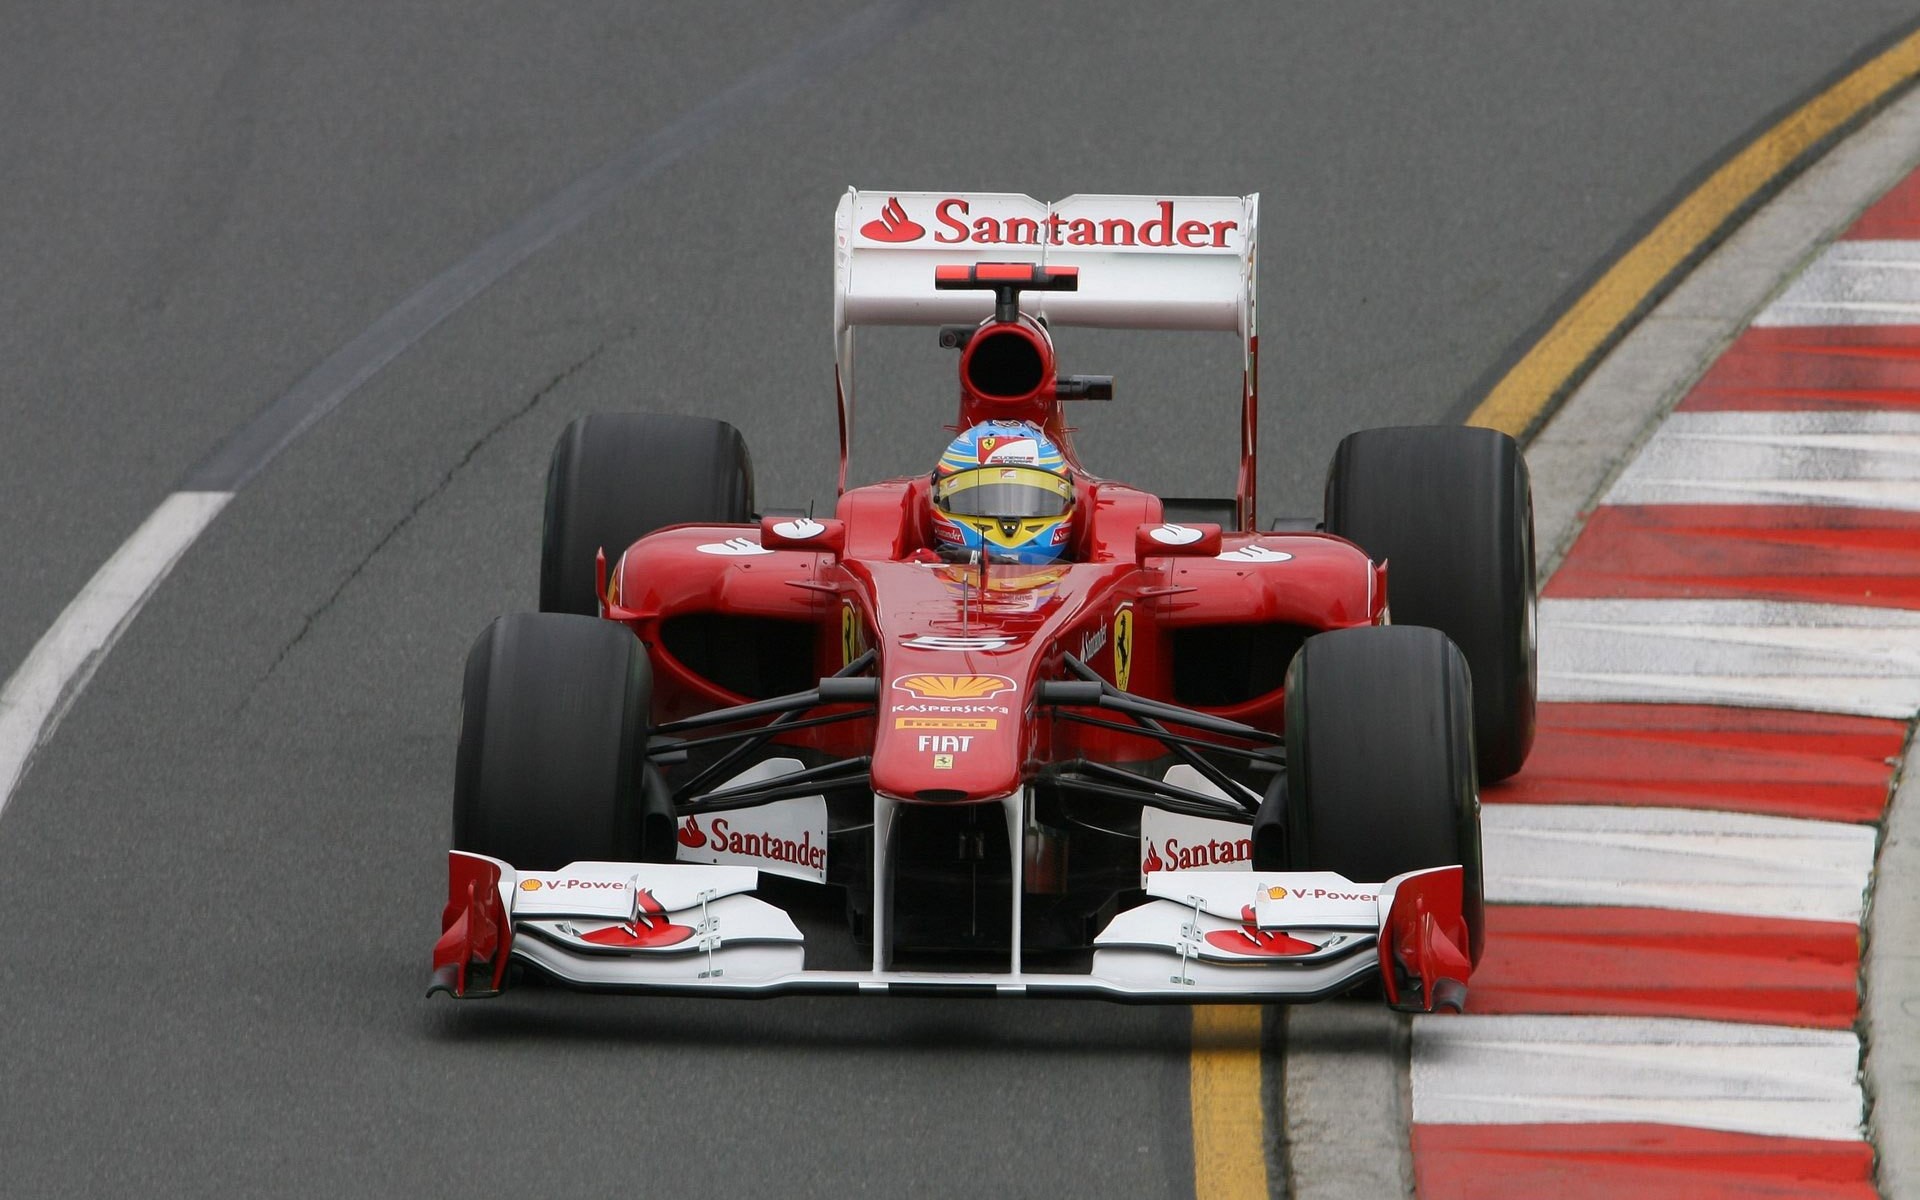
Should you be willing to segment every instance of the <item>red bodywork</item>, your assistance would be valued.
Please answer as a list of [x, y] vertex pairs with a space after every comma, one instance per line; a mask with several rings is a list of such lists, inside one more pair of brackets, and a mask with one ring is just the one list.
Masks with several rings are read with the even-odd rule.
[[[987, 323], [962, 354], [959, 428], [998, 418], [1037, 423], [1061, 446], [1075, 473], [1078, 493], [1073, 543], [1057, 566], [992, 565], [979, 567], [931, 561], [929, 477], [892, 480], [844, 491], [834, 515], [844, 527], [844, 550], [766, 549], [779, 539], [742, 526], [683, 526], [655, 532], [629, 548], [610, 572], [607, 615], [628, 625], [649, 648], [654, 668], [655, 721], [662, 722], [757, 698], [730, 692], [673, 657], [661, 636], [661, 623], [688, 614], [713, 613], [811, 623], [816, 630], [814, 676], [830, 676], [865, 646], [877, 650], [882, 693], [876, 719], [797, 731], [779, 741], [836, 756], [871, 753], [873, 790], [904, 801], [975, 802], [1008, 796], [1022, 784], [1031, 765], [1080, 756], [1110, 762], [1141, 761], [1165, 753], [1153, 740], [1077, 724], [1031, 719], [1034, 683], [1066, 677], [1062, 654], [1075, 653], [1108, 681], [1142, 697], [1172, 701], [1172, 637], [1178, 630], [1206, 626], [1284, 626], [1314, 632], [1380, 621], [1386, 599], [1382, 570], [1345, 539], [1318, 533], [1227, 533], [1220, 555], [1258, 545], [1261, 562], [1210, 555], [1137, 555], [1137, 534], [1163, 521], [1159, 497], [1090, 475], [1079, 463], [1053, 387], [1053, 349], [1047, 330], [1023, 315], [1013, 324]], [[970, 358], [991, 336], [1020, 338], [1038, 350], [1047, 382], [1013, 397], [980, 395], [968, 383]], [[1283, 694], [1276, 688], [1209, 710], [1268, 730], [1280, 730]], [[912, 686], [921, 677], [1002, 677], [1007, 688], [984, 682]], [[742, 537], [755, 544], [747, 554], [704, 550]], [[954, 649], [954, 638], [1004, 642], [992, 648]], [[945, 733], [967, 737], [961, 752], [936, 739]], [[1117, 670], [1116, 650], [1130, 661]]]
[[[1374, 892], [1334, 898], [1363, 911], [1317, 910], [1326, 939], [1261, 924], [1259, 895], [1284, 899], [1294, 877], [1349, 884], [1336, 874], [1294, 876], [1254, 868], [1253, 833], [1238, 839], [1247, 860], [1223, 876], [1157, 870], [1141, 806], [1204, 814], [1208, 797], [1173, 783], [1173, 758], [1215, 784], [1225, 824], [1253, 824], [1285, 715], [1284, 670], [1309, 635], [1386, 619], [1385, 568], [1345, 539], [1317, 532], [1252, 533], [1255, 368], [1249, 240], [1236, 316], [1248, 341], [1236, 531], [1167, 521], [1159, 497], [1088, 473], [1074, 452], [1061, 397], [1110, 394], [1110, 382], [1058, 379], [1050, 332], [997, 286], [994, 317], [947, 344], [962, 344], [957, 428], [995, 420], [1034, 423], [1061, 447], [1077, 489], [1069, 545], [1052, 565], [958, 562], [938, 552], [928, 475], [845, 489], [851, 394], [841, 390], [841, 493], [831, 519], [764, 517], [758, 525], [673, 525], [601, 554], [602, 614], [627, 626], [648, 650], [659, 766], [691, 765], [675, 808], [682, 846], [704, 841], [699, 816], [773, 802], [700, 788], [772, 743], [805, 761], [838, 823], [816, 831], [836, 845], [834, 873], [868, 969], [801, 969], [801, 933], [787, 917], [716, 873], [742, 869], [671, 862], [572, 863], [601, 886], [633, 888], [632, 919], [580, 929], [531, 914], [519, 939], [512, 864], [455, 850], [432, 990], [463, 996], [497, 992], [509, 951], [564, 980], [587, 986], [764, 994], [786, 991], [1092, 995], [1173, 1002], [1308, 999], [1340, 992], [1378, 964], [1390, 1004], [1414, 1010], [1461, 1006], [1469, 968], [1461, 866], [1412, 872], [1379, 885], [1391, 906], [1376, 914]], [[1076, 267], [980, 263], [937, 268], [937, 289], [1008, 284], [1074, 292]], [[951, 951], [1006, 954], [1004, 975], [896, 966], [895, 957]], [[1026, 952], [1092, 951], [1091, 970], [1036, 971]], [[906, 218], [895, 199], [862, 235], [888, 242], [906, 239]], [[1234, 777], [1187, 750], [1193, 744], [1246, 755], [1248, 772]], [[1109, 317], [1162, 317], [1140, 285]], [[909, 305], [882, 280], [868, 306]], [[752, 725], [745, 733], [674, 740], [731, 723]], [[1257, 903], [1206, 898], [1219, 886], [1246, 890]], [[1213, 734], [1210, 743], [1169, 731], [1157, 718]], [[717, 937], [720, 904], [734, 904], [726, 938]], [[1210, 309], [1191, 319], [1204, 329], [1223, 315]], [[844, 261], [836, 301], [850, 294]], [[775, 710], [795, 720], [753, 724]], [[836, 334], [850, 328], [837, 303]]]

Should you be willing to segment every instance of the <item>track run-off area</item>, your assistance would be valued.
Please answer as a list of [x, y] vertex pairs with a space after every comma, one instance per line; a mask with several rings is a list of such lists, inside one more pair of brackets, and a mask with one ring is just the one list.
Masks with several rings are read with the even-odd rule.
[[[162, 13], [36, 10], [0, 48], [12, 189], [0, 306], [0, 546], [10, 574], [0, 610], [0, 901], [19, 916], [0, 937], [0, 1032], [16, 1098], [0, 1116], [0, 1194], [449, 1194], [476, 1186], [697, 1194], [1254, 1195], [1315, 1188], [1286, 1150], [1282, 1020], [1076, 1004], [639, 1003], [542, 991], [459, 1012], [418, 998], [439, 900], [460, 654], [494, 613], [530, 607], [546, 447], [578, 412], [648, 406], [726, 416], [748, 433], [765, 505], [830, 498], [833, 433], [826, 306], [827, 218], [843, 185], [1077, 191], [1263, 192], [1267, 216], [1263, 516], [1312, 511], [1331, 444], [1359, 425], [1457, 419], [1525, 371], [1543, 410], [1740, 209], [1738, 204], [1656, 272], [1637, 255], [1718, 169], [1896, 46], [1911, 16], [1895, 3], [1813, 14], [1795, 5], [1452, 7], [1369, 5], [1325, 13], [1204, 9], [1174, 29], [1151, 7], [829, 3], [687, 9], [235, 8], [194, 2]], [[1541, 1096], [1527, 1121], [1491, 1119], [1472, 1100], [1509, 1074], [1550, 1079], [1554, 1054], [1610, 1063], [1679, 1019], [1743, 1032], [1741, 1094], [1678, 1092], [1687, 1119], [1634, 1108], [1615, 1122], [1711, 1172], [1725, 1137], [1784, 1137], [1777, 1124], [1696, 1114], [1766, 1106], [1770, 1078], [1827, 1079], [1854, 1041], [1842, 934], [1860, 915], [1845, 900], [1903, 712], [1838, 710], [1802, 726], [1728, 726], [1722, 694], [1649, 695], [1639, 682], [1599, 697], [1552, 692], [1537, 793], [1487, 794], [1489, 861], [1554, 862], [1548, 883], [1501, 891], [1484, 1004], [1411, 1031], [1412, 1177], [1437, 1196], [1455, 1172], [1555, 1171], [1614, 1149]], [[1736, 649], [1683, 654], [1607, 637], [1675, 675], [1749, 677], [1758, 640], [1834, 654], [1899, 623], [1900, 604], [1741, 592], [1725, 569], [1707, 598], [1608, 576], [1609, 553], [1667, 555], [1686, 589], [1714, 573], [1663, 515], [1715, 502], [1634, 493], [1631, 476], [1711, 471], [1691, 448], [1731, 445], [1776, 467], [1726, 466], [1748, 482], [1818, 479], [1901, 432], [1865, 410], [1698, 401], [1696, 389], [1609, 494], [1542, 606], [1546, 680], [1648, 674], [1624, 659], [1582, 660], [1581, 630], [1671, 602]], [[1216, 486], [1232, 471], [1233, 424], [1192, 397], [1235, 387], [1159, 342], [1089, 339], [1069, 366], [1118, 373], [1123, 395], [1081, 439], [1101, 471], [1174, 493]], [[949, 361], [919, 345], [875, 349], [873, 375], [895, 380], [855, 472], [922, 469], [945, 411]], [[1764, 976], [1768, 938], [1807, 950], [1777, 1003], [1745, 988], [1724, 1012], [1674, 1006], [1672, 957], [1630, 953], [1653, 930]], [[1631, 855], [1542, 857], [1571, 843], [1669, 847], [1737, 837], [1761, 850], [1729, 865], [1715, 904], [1674, 898], [1675, 877], [1636, 881]], [[1871, 1194], [1857, 1084], [1821, 1085], [1799, 1111], [1837, 1195]], [[1852, 797], [1818, 813], [1735, 803], [1670, 760], [1765, 773], [1783, 756]], [[1650, 745], [1646, 809], [1581, 798], [1582, 745]], [[1656, 973], [1598, 1002], [1554, 945], [1581, 940]], [[1803, 545], [1832, 514], [1895, 504], [1768, 503], [1727, 503], [1809, 522], [1741, 543]], [[1583, 303], [1634, 262], [1642, 299], [1617, 312]], [[1849, 128], [1868, 98], [1774, 165], [1763, 186]], [[1790, 603], [1879, 612], [1824, 624], [1774, 620]], [[1846, 527], [1855, 549], [1899, 543], [1872, 512]], [[1763, 904], [1791, 855], [1826, 884], [1792, 880]], [[1764, 819], [1797, 822], [1774, 844], [1747, 836]], [[1647, 814], [1705, 809], [1683, 828]]]

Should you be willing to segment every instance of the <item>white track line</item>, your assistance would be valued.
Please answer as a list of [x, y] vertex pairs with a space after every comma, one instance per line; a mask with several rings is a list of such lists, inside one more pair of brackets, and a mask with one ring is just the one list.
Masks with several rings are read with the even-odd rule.
[[0, 691], [0, 812], [4, 809], [36, 749], [52, 734], [72, 701], [156, 587], [184, 553], [232, 498], [232, 492], [182, 492], [172, 493], [116, 551], [67, 606]]
[[532, 256], [659, 173], [719, 137], [735, 123], [873, 51], [928, 14], [925, 6], [906, 0], [880, 0], [742, 77], [661, 129], [641, 139], [551, 196], [389, 310], [243, 425], [187, 476], [185, 488], [169, 497], [115, 553], [67, 608], [0, 692], [0, 812], [4, 810], [38, 746], [52, 733], [70, 704], [156, 585], [238, 490], [319, 420], [448, 317]]
[[1658, 1018], [1534, 1016], [1416, 1017], [1412, 1064], [1414, 1121], [1423, 1124], [1514, 1124], [1611, 1122], [1669, 1124], [1783, 1137], [1859, 1141], [1865, 1105], [1857, 1076], [1860, 1049], [1853, 1032]]
[[1858, 923], [1874, 860], [1876, 831], [1869, 826], [1728, 812], [1675, 809], [1501, 804], [1486, 806], [1482, 812], [1487, 901], [1498, 903], [1650, 907], [1700, 912]]

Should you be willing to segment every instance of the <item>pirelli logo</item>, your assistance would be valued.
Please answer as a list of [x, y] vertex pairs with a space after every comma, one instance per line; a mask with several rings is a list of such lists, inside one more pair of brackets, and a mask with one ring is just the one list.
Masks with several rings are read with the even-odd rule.
[[900, 717], [895, 720], [895, 728], [903, 730], [956, 730], [993, 731], [997, 729], [997, 718], [929, 717]]

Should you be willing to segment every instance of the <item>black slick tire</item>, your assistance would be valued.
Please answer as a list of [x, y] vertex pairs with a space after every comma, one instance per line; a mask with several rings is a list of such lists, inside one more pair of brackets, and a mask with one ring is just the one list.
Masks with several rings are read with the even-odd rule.
[[604, 549], [610, 569], [633, 542], [656, 529], [682, 523], [733, 524], [754, 520], [753, 471], [744, 438], [731, 424], [710, 418], [672, 414], [614, 413], [579, 417], [564, 430], [553, 451], [547, 481], [540, 581], [540, 610], [591, 616], [598, 615], [595, 558]]
[[1411, 870], [1457, 864], [1464, 868], [1464, 901], [1473, 958], [1478, 961], [1483, 937], [1483, 878], [1472, 728], [1472, 692], [1466, 661], [1456, 646], [1437, 630], [1410, 626], [1368, 627], [1324, 633], [1308, 639], [1289, 667], [1285, 701], [1287, 780], [1284, 818], [1288, 863], [1293, 869], [1334, 871], [1355, 882], [1379, 883]]
[[584, 860], [632, 861], [640, 858], [647, 728], [652, 676], [643, 647], [624, 626], [598, 619], [557, 614], [520, 614], [499, 618], [482, 633], [469, 652], [465, 673], [453, 816], [453, 848], [500, 858], [521, 869], [548, 870]]
[[1536, 700], [1535, 606], [1536, 586], [1530, 480], [1515, 440], [1498, 431], [1462, 426], [1425, 426], [1367, 430], [1348, 435], [1337, 448], [1327, 477], [1325, 529], [1355, 542], [1377, 561], [1386, 560], [1391, 622], [1439, 628], [1461, 648], [1472, 671], [1480, 781], [1493, 782], [1516, 773], [1523, 765], [1534, 739]]

